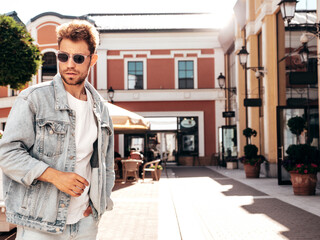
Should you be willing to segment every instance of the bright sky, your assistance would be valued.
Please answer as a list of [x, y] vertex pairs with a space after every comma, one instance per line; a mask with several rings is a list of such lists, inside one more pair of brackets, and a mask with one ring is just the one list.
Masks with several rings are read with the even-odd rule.
[[34, 0], [6, 0], [1, 5], [0, 10], [0, 14], [15, 11], [17, 12], [18, 16], [25, 24], [32, 18], [44, 12], [56, 12], [65, 15], [79, 16], [90, 13], [160, 13], [167, 12], [165, 13], [180, 12], [213, 12], [221, 21], [221, 25], [228, 22], [228, 18], [233, 14], [233, 7], [236, 1], [237, 0], [158, 0], [106, 0], [102, 1], [98, 0], [56, 0], [52, 1]]

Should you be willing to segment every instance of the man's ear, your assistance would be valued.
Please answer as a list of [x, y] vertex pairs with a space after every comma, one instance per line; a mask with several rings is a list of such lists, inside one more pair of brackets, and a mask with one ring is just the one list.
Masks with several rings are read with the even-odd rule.
[[93, 54], [91, 57], [90, 67], [94, 66], [96, 63], [98, 59], [98, 55], [97, 54]]

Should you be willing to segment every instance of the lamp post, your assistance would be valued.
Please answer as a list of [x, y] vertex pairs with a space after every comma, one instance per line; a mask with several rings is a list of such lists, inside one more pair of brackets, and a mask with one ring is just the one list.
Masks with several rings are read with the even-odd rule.
[[108, 96], [111, 102], [112, 104], [113, 102], [114, 95], [114, 91], [111, 85], [110, 88], [108, 90]]
[[299, 52], [300, 58], [302, 63], [306, 63], [308, 62], [309, 52], [307, 45], [307, 43], [303, 43], [303, 47], [302, 48]]
[[236, 88], [234, 87], [229, 88], [225, 88], [225, 83], [226, 79], [224, 75], [221, 72], [220, 74], [217, 79], [218, 79], [218, 83], [221, 90], [222, 89], [229, 91], [232, 95], [236, 95]]
[[245, 46], [242, 46], [242, 48], [238, 53], [239, 61], [242, 67], [246, 70], [250, 69], [254, 71], [260, 73], [258, 74], [260, 75], [256, 74], [257, 77], [261, 75], [262, 73], [266, 73], [266, 72], [263, 67], [257, 66], [259, 67], [247, 67], [247, 63], [249, 52], [247, 51]]
[[[320, 73], [319, 62], [320, 58], [319, 57], [320, 52], [319, 48], [320, 30], [320, 26], [319, 22], [315, 22], [310, 29], [309, 27], [308, 29], [308, 24], [306, 24], [306, 31], [309, 33], [305, 33], [301, 36], [300, 40], [302, 43], [302, 48], [299, 52], [300, 58], [302, 63], [306, 63], [308, 62], [309, 52], [307, 45], [308, 41], [308, 39], [307, 35], [311, 35], [313, 37], [317, 37], [318, 39], [317, 43], [318, 47], [317, 53], [318, 67], [318, 73], [317, 80], [319, 80], [319, 71]], [[282, 0], [278, 5], [280, 6], [281, 10], [282, 18], [289, 24], [291, 20], [294, 16], [296, 11], [296, 6], [297, 0]], [[318, 105], [320, 105], [320, 93], [318, 90]], [[319, 6], [317, 6], [317, 17], [319, 21]], [[307, 106], [309, 109], [309, 95], [308, 95]], [[309, 83], [308, 86], [308, 94], [309, 94]], [[319, 129], [319, 135], [320, 133], [320, 127]], [[310, 116], [309, 113], [308, 116]], [[310, 124], [307, 125], [310, 126]], [[307, 130], [310, 131], [310, 129]], [[320, 107], [319, 110], [320, 112]]]
[[[226, 90], [226, 91], [230, 92], [231, 96], [228, 95], [227, 98], [227, 107], [225, 109], [226, 111], [222, 113], [225, 118], [235, 117], [235, 112], [230, 110], [230, 100], [229, 100], [232, 96], [237, 94], [236, 92], [236, 88], [234, 87], [226, 88], [225, 85], [226, 78], [225, 77], [221, 72], [217, 79], [220, 89]], [[228, 126], [230, 122], [229, 121], [231, 120], [228, 120]]]
[[255, 67], [247, 67], [247, 63], [249, 52], [247, 51], [245, 46], [242, 46], [242, 49], [238, 52], [239, 62], [243, 69], [246, 70], [253, 70], [255, 73], [255, 75], [258, 80], [259, 97], [257, 98], [248, 98], [247, 81], [247, 71], [245, 71], [245, 94], [244, 105], [246, 109], [246, 127], [248, 127], [248, 107], [259, 107], [259, 115], [260, 115], [262, 102], [260, 92], [260, 80], [264, 73], [268, 73], [267, 72], [264, 68], [259, 66]]

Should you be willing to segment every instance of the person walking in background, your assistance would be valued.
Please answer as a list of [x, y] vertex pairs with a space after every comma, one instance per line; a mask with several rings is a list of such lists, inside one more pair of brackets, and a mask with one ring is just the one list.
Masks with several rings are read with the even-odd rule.
[[3, 180], [7, 221], [17, 225], [17, 239], [64, 239], [96, 239], [98, 222], [104, 212], [113, 208], [113, 204], [110, 197], [114, 182], [114, 154], [113, 125], [106, 106], [98, 93], [86, 80], [91, 67], [96, 63], [98, 57], [95, 53], [99, 40], [99, 33], [89, 22], [76, 20], [69, 23], [64, 24], [57, 28], [59, 73], [55, 76], [53, 81], [47, 82], [32, 86], [21, 92], [17, 98], [10, 112], [4, 133], [0, 143], [0, 166], [4, 173]]

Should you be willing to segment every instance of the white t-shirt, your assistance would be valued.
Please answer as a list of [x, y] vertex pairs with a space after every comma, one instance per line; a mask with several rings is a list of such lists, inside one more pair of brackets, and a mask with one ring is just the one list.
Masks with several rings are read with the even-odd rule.
[[76, 112], [76, 125], [75, 130], [76, 152], [76, 163], [74, 172], [85, 178], [89, 182], [89, 186], [87, 186], [81, 196], [77, 197], [71, 197], [70, 205], [68, 209], [67, 224], [73, 224], [77, 222], [84, 217], [83, 213], [87, 208], [89, 204], [89, 197], [88, 192], [90, 187], [91, 177], [91, 172], [90, 159], [92, 155], [93, 151], [93, 144], [97, 138], [97, 124], [94, 116], [93, 109], [93, 100], [90, 92], [86, 88], [87, 101], [83, 101], [76, 98], [67, 92], [68, 101], [70, 108]]

